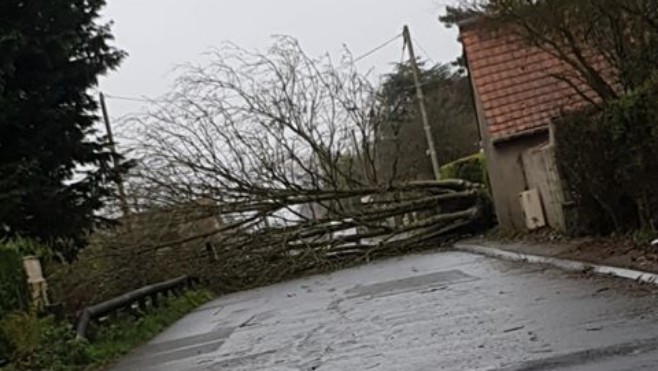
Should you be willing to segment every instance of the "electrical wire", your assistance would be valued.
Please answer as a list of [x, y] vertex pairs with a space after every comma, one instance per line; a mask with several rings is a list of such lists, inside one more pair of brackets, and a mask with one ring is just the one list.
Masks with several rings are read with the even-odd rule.
[[387, 46], [398, 40], [402, 35], [403, 34], [397, 34], [396, 36], [389, 40], [381, 44], [367, 52], [363, 54], [358, 57], [354, 58], [352, 62], [356, 63], [366, 58]]
[[135, 102], [152, 103], [170, 103], [173, 101], [165, 100], [146, 98], [129, 97], [106, 94], [105, 94], [105, 97], [108, 99], [116, 100], [131, 101]]
[[436, 64], [436, 62], [432, 59], [427, 51], [416, 39], [412, 37], [414, 42], [423, 53], [427, 59], [429, 61], [433, 63], [434, 64]]
[[[172, 103], [173, 101], [169, 100], [155, 99], [143, 97], [145, 98], [121, 96], [117, 95], [105, 94], [105, 97], [108, 99], [128, 101], [136, 102], [149, 103]], [[355, 58], [351, 62], [355, 64], [379, 51], [384, 48], [401, 38], [402, 34], [401, 33], [396, 35], [392, 38], [379, 45]], [[402, 49], [403, 56], [406, 49], [406, 44], [403, 44], [403, 51]]]

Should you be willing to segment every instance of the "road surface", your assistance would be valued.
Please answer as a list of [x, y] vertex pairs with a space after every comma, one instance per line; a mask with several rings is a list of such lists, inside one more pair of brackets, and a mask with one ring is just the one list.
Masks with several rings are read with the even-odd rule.
[[275, 371], [392, 370], [658, 370], [658, 298], [653, 288], [618, 279], [569, 273], [541, 266], [507, 262], [461, 252], [445, 251], [392, 259], [334, 273], [306, 278], [222, 297], [198, 309], [118, 363], [113, 370], [270, 370]]

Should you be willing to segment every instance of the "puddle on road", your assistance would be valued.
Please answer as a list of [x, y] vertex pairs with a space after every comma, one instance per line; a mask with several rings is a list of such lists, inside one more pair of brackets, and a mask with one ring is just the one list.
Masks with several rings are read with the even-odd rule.
[[134, 353], [122, 361], [116, 369], [135, 370], [146, 370], [168, 362], [180, 360], [214, 352], [218, 350], [233, 332], [235, 328], [218, 328], [210, 332], [204, 334], [186, 337], [168, 341], [148, 344], [140, 348]]
[[480, 278], [468, 275], [459, 270], [450, 270], [393, 280], [364, 286], [358, 285], [350, 289], [345, 292], [350, 299], [365, 296], [383, 296], [389, 294], [414, 290], [440, 285], [441, 286], [463, 282], [474, 281]]

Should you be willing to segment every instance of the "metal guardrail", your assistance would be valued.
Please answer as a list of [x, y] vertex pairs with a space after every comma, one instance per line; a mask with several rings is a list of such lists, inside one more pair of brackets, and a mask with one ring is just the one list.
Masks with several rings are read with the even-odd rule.
[[162, 282], [143, 287], [106, 301], [84, 308], [77, 320], [76, 331], [78, 339], [86, 339], [87, 332], [90, 322], [122, 309], [132, 307], [134, 303], [138, 303], [140, 309], [145, 310], [147, 307], [147, 300], [150, 299], [152, 305], [156, 307], [159, 305], [158, 295], [171, 292], [175, 294], [181, 293], [183, 288], [190, 287], [199, 282], [198, 279], [186, 276], [182, 276], [177, 278]]

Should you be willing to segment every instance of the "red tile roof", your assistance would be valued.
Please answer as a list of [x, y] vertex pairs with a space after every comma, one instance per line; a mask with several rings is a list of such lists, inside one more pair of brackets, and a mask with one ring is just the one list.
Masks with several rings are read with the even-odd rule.
[[512, 32], [494, 32], [479, 26], [475, 23], [461, 28], [460, 34], [469, 64], [469, 69], [476, 93], [482, 104], [486, 121], [493, 139], [503, 138], [545, 126], [562, 111], [581, 107], [587, 102], [576, 91], [565, 82], [559, 80], [551, 75], [563, 72], [570, 67], [557, 58], [541, 49], [530, 47]]

